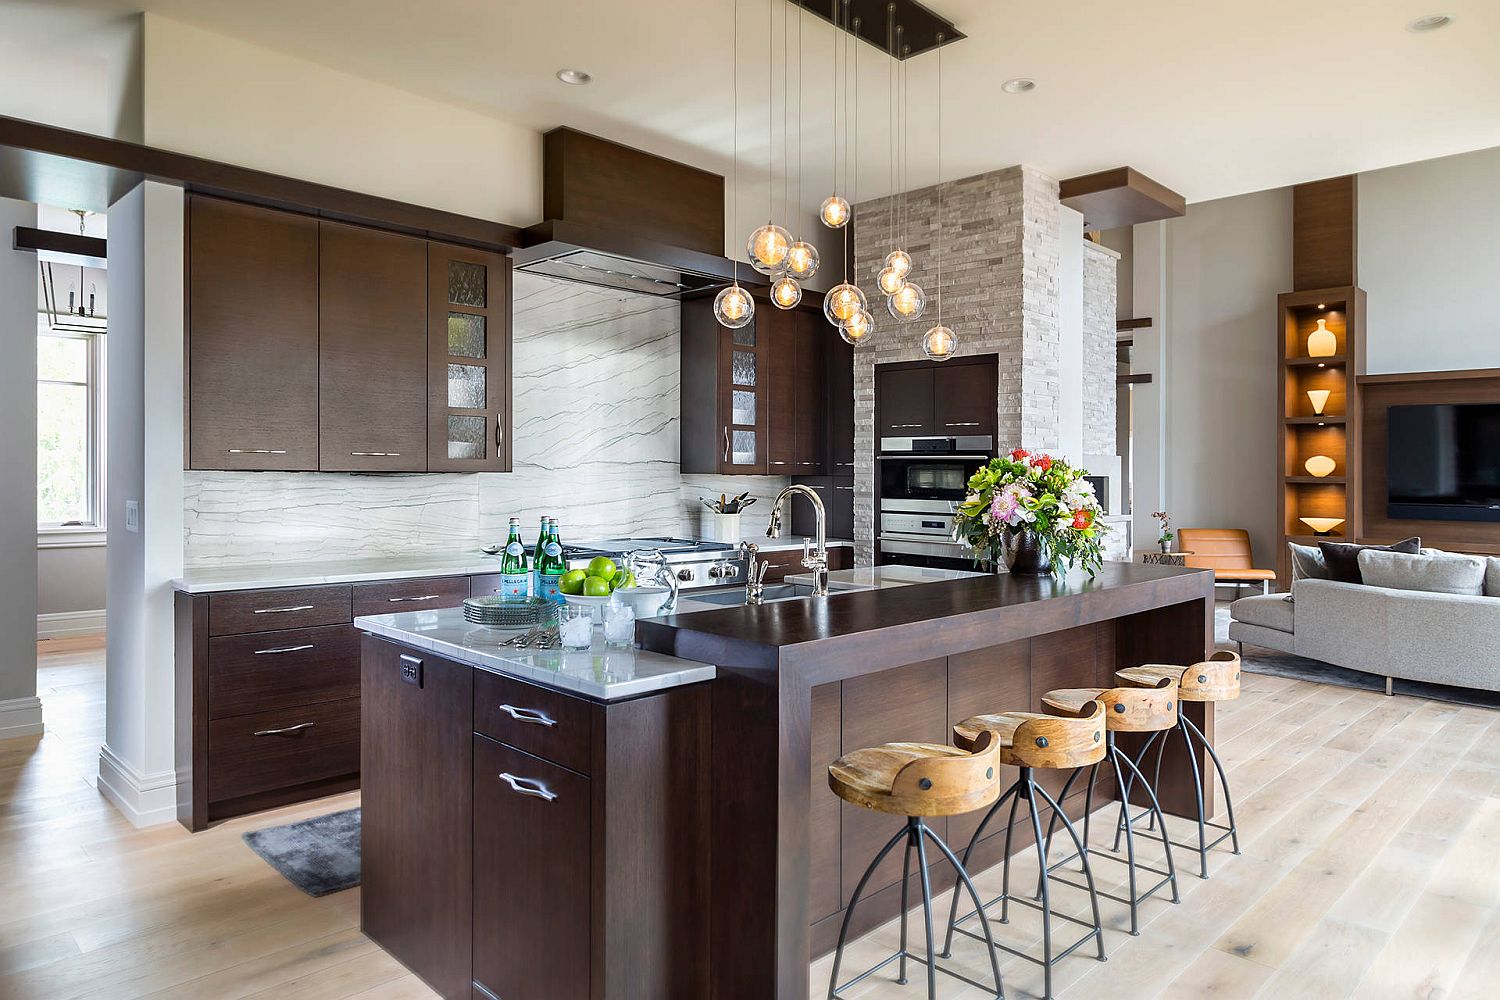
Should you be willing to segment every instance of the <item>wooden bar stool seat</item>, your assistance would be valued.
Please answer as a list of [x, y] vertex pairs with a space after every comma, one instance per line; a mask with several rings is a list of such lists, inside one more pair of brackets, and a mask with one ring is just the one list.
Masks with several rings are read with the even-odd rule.
[[[829, 766], [829, 786], [843, 801], [880, 812], [908, 817], [906, 826], [886, 843], [859, 880], [843, 917], [830, 978], [829, 1000], [899, 960], [898, 984], [907, 984], [906, 967], [908, 959], [927, 966], [928, 1000], [936, 1000], [936, 972], [940, 972], [986, 991], [992, 987], [937, 963], [935, 956], [930, 879], [926, 844], [929, 840], [956, 869], [960, 883], [978, 907], [981, 900], [960, 859], [926, 823], [925, 818], [960, 814], [989, 806], [998, 797], [999, 742], [986, 733], [968, 751], [938, 744], [894, 743], [851, 751]], [[895, 953], [842, 985], [837, 981], [852, 916], [868, 882], [885, 857], [903, 840], [906, 845], [902, 882], [900, 945]], [[907, 947], [908, 884], [913, 850], [917, 853], [927, 944], [926, 955], [914, 955]], [[1003, 1000], [1001, 975], [988, 925], [981, 912], [981, 922], [992, 965], [994, 997]]]
[[[1180, 844], [1176, 846], [1197, 850], [1200, 858], [1200, 878], [1209, 878], [1208, 852], [1226, 839], [1231, 839], [1233, 853], [1239, 855], [1240, 851], [1231, 795], [1225, 769], [1210, 741], [1194, 722], [1185, 715], [1180, 715], [1177, 728], [1182, 734], [1195, 784], [1198, 813], [1198, 845]], [[1177, 683], [1180, 702], [1213, 703], [1238, 699], [1240, 692], [1241, 660], [1235, 652], [1217, 651], [1204, 661], [1188, 665], [1150, 664], [1118, 670], [1116, 676], [1123, 684], [1153, 689], [1165, 680]], [[1228, 825], [1213, 822], [1205, 814], [1203, 776], [1194, 742], [1207, 752], [1219, 777], [1224, 793]], [[1157, 733], [1151, 737], [1136, 758], [1137, 765], [1142, 766], [1152, 746], [1157, 745], [1155, 775], [1158, 782], [1163, 758], [1171, 733]], [[1223, 831], [1210, 842], [1208, 828]]]
[[[954, 934], [987, 941], [993, 950], [1000, 950], [1043, 966], [1046, 997], [1051, 998], [1052, 967], [1091, 940], [1096, 941], [1098, 961], [1106, 960], [1099, 906], [1085, 845], [1057, 801], [1034, 778], [1034, 769], [1081, 768], [1103, 761], [1107, 750], [1104, 703], [1082, 703], [1075, 719], [1021, 711], [975, 716], [958, 723], [953, 730], [953, 740], [960, 750], [995, 745], [1000, 762], [1020, 768], [1018, 780], [997, 800], [976, 829], [963, 856], [965, 867], [989, 824], [1006, 802], [1011, 802], [1006, 831], [1001, 895], [960, 918], [956, 883], [942, 958], [950, 955]], [[1038, 797], [1052, 808], [1054, 824], [1059, 818], [1074, 842], [1082, 864], [1093, 909], [1092, 923], [1052, 909], [1049, 878]], [[1008, 923], [1008, 909], [1011, 901], [1040, 910], [1043, 923], [1042, 958], [992, 941], [987, 923], [982, 936], [961, 926], [977, 914], [983, 922], [986, 909], [1000, 903], [1000, 923]], [[1013, 896], [1009, 892], [1012, 840], [1017, 808], [1023, 797], [1028, 804], [1040, 861], [1041, 876], [1036, 900]], [[1087, 934], [1054, 954], [1051, 928], [1055, 917], [1086, 927]]]
[[[1181, 714], [1177, 682], [1165, 676], [1149, 687], [1072, 688], [1048, 690], [1041, 699], [1044, 706], [1064, 717], [1075, 717], [1092, 710], [1088, 707], [1097, 702], [1105, 707], [1106, 751], [1100, 762], [1089, 764], [1083, 836], [1077, 852], [1049, 866], [1043, 861], [1043, 870], [1053, 872], [1077, 859], [1087, 861], [1092, 855], [1126, 863], [1130, 890], [1127, 898], [1104, 892], [1098, 894], [1128, 904], [1131, 919], [1130, 934], [1139, 934], [1139, 905], [1169, 885], [1173, 903], [1180, 902], [1174, 860], [1154, 785], [1146, 780], [1135, 760], [1117, 746], [1115, 735], [1121, 732], [1161, 734], [1177, 728]], [[1114, 771], [1122, 805], [1113, 852], [1119, 852], [1119, 834], [1123, 831], [1127, 849], [1124, 859], [1108, 853], [1094, 855], [1089, 846], [1093, 794], [1098, 767], [1106, 759]], [[1161, 824], [1160, 837], [1165, 854], [1166, 870], [1141, 863], [1136, 857], [1134, 824], [1138, 818], [1131, 815], [1128, 798], [1137, 779], [1149, 802], [1148, 814]], [[1162, 876], [1149, 888], [1140, 891], [1137, 882], [1141, 870]], [[1065, 801], [1074, 783], [1085, 769], [1080, 766], [1071, 773], [1058, 800]], [[1055, 813], [1047, 831], [1043, 859], [1049, 855], [1051, 841], [1058, 817]], [[1055, 880], [1082, 888], [1056, 875]]]

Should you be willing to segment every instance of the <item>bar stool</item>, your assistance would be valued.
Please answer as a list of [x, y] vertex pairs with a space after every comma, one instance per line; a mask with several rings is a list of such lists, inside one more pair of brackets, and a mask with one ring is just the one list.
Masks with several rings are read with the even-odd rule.
[[[1231, 839], [1235, 856], [1240, 853], [1231, 795], [1224, 768], [1216, 752], [1201, 730], [1184, 714], [1179, 714], [1179, 729], [1186, 747], [1194, 780], [1197, 801], [1198, 839], [1197, 851], [1200, 857], [1200, 878], [1209, 878], [1208, 852], [1227, 838]], [[1155, 688], [1164, 678], [1177, 683], [1180, 702], [1213, 703], [1238, 699], [1240, 692], [1241, 659], [1235, 652], [1217, 651], [1209, 659], [1185, 667], [1165, 664], [1150, 664], [1118, 670], [1115, 677], [1123, 683], [1137, 687]], [[1194, 739], [1210, 756], [1224, 791], [1228, 825], [1211, 822], [1205, 815], [1203, 778], [1194, 746]], [[1162, 758], [1171, 733], [1154, 733], [1135, 760], [1142, 766], [1153, 743], [1158, 745], [1154, 782], [1159, 783]], [[1209, 826], [1223, 832], [1211, 842], [1206, 839]], [[1176, 846], [1193, 849], [1190, 844], [1177, 843]]]
[[[1151, 689], [1129, 688], [1099, 688], [1055, 689], [1042, 696], [1045, 707], [1066, 716], [1077, 716], [1089, 711], [1089, 702], [1098, 701], [1106, 705], [1107, 756], [1113, 768], [1121, 800], [1121, 817], [1127, 852], [1124, 860], [1107, 853], [1097, 855], [1088, 848], [1094, 786], [1099, 763], [1089, 766], [1083, 838], [1078, 853], [1044, 868], [1052, 872], [1079, 857], [1086, 859], [1092, 855], [1127, 864], [1129, 896], [1123, 898], [1104, 891], [1099, 894], [1129, 905], [1131, 935], [1139, 935], [1139, 905], [1170, 884], [1173, 904], [1180, 900], [1171, 846], [1153, 784], [1149, 783], [1129, 755], [1117, 747], [1117, 732], [1160, 733], [1175, 729], [1179, 719], [1177, 686], [1166, 677]], [[1166, 859], [1166, 872], [1137, 861], [1134, 840], [1135, 817], [1131, 817], [1128, 795], [1137, 777], [1149, 800], [1149, 813], [1161, 822], [1160, 834]], [[1163, 876], [1146, 891], [1137, 891], [1138, 870]], [[1058, 800], [1065, 800], [1074, 782], [1083, 771], [1080, 766], [1069, 777]], [[1048, 827], [1044, 857], [1048, 855], [1057, 814]], [[1080, 888], [1077, 884], [1054, 876], [1057, 881]], [[1127, 784], [1126, 771], [1133, 776]]]
[[[1006, 829], [1001, 896], [975, 908], [983, 923], [985, 906], [1001, 903], [1000, 923], [1008, 923], [1008, 905], [1012, 901], [1040, 910], [1043, 922], [1043, 959], [992, 941], [992, 947], [1043, 966], [1046, 997], [1050, 998], [1052, 967], [1091, 939], [1097, 941], [1098, 961], [1106, 961], [1097, 893], [1083, 842], [1057, 801], [1033, 778], [1034, 769], [1080, 768], [1096, 764], [1105, 757], [1105, 705], [1095, 701], [1076, 718], [1017, 712], [972, 717], [957, 724], [952, 732], [956, 746], [967, 749], [990, 737], [998, 739], [1000, 762], [1021, 768], [1019, 778], [991, 807], [972, 837], [963, 857], [965, 866], [988, 825], [1008, 799], [1012, 803]], [[1055, 820], [1060, 817], [1083, 859], [1083, 868], [1093, 909], [1093, 924], [1051, 909], [1048, 874], [1037, 795], [1051, 807]], [[1040, 903], [1009, 894], [1012, 835], [1017, 807], [1023, 795], [1028, 803], [1040, 861]], [[1052, 918], [1056, 916], [1088, 928], [1087, 934], [1054, 956], [1052, 944]], [[976, 914], [957, 917], [958, 896], [956, 883], [942, 958], [949, 956], [954, 933], [982, 939], [959, 925]], [[986, 923], [983, 940], [991, 935]]]
[[[926, 818], [969, 813], [992, 803], [998, 794], [998, 742], [992, 738], [976, 741], [972, 752], [935, 744], [901, 742], [853, 751], [829, 765], [829, 786], [844, 801], [885, 813], [907, 817], [906, 827], [887, 842], [859, 880], [843, 917], [830, 978], [829, 1000], [839, 1000], [839, 991], [855, 985], [900, 959], [898, 983], [905, 986], [907, 959], [927, 966], [928, 998], [936, 1000], [936, 971], [984, 990], [990, 987], [937, 964], [935, 959], [930, 879], [924, 840], [930, 840], [957, 870], [959, 880], [978, 906], [979, 896], [959, 859], [925, 822]], [[900, 948], [893, 954], [840, 987], [838, 976], [852, 916], [871, 876], [889, 853], [904, 840], [906, 847], [902, 884]], [[907, 886], [913, 848], [917, 852], [928, 948], [924, 959], [907, 949]], [[990, 954], [996, 1000], [1004, 997], [998, 963], [992, 946]], [[985, 940], [992, 942], [988, 922], [982, 920]]]

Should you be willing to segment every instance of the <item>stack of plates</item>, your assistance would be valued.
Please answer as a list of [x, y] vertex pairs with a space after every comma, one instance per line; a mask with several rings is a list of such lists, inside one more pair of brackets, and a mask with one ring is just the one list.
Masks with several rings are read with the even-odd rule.
[[516, 598], [507, 598], [496, 596], [484, 596], [465, 599], [462, 604], [464, 617], [468, 622], [493, 628], [512, 629], [530, 628], [555, 621], [558, 607], [556, 603], [538, 597]]

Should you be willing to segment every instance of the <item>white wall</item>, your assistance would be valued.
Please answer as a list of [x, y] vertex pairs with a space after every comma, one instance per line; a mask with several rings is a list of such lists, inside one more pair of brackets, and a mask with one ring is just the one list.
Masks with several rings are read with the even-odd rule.
[[1494, 291], [1500, 268], [1500, 147], [1365, 173], [1358, 177], [1358, 281], [1368, 294], [1366, 371], [1377, 373], [1500, 367], [1500, 298]]
[[101, 545], [83, 546], [48, 546], [37, 551], [37, 611], [38, 615], [101, 610], [105, 605], [106, 579], [106, 547]]
[[[106, 742], [100, 753], [99, 789], [137, 826], [170, 821], [175, 815], [173, 597], [169, 581], [182, 573], [183, 417], [183, 193], [180, 188], [148, 180], [110, 208], [111, 339], [108, 354], [108, 508]], [[134, 528], [127, 524], [126, 503], [139, 503], [139, 522]]]
[[0, 5], [0, 114], [131, 141], [141, 141], [140, 55], [141, 15], [110, 10], [107, 4], [50, 3], [4, 0]]
[[1082, 214], [1065, 206], [1059, 206], [1057, 220], [1057, 233], [1059, 253], [1058, 292], [1059, 355], [1058, 360], [1058, 453], [1072, 462], [1086, 465], [1084, 446], [1084, 346], [1083, 319], [1084, 303]]
[[0, 467], [5, 471], [0, 477], [0, 739], [42, 732], [41, 708], [36, 696], [35, 620], [37, 603], [36, 494], [36, 255], [10, 249], [9, 236], [15, 226], [35, 226], [36, 206], [27, 203], [0, 198], [0, 232], [6, 241], [0, 245], [0, 358]]
[[1134, 529], [1138, 547], [1150, 546], [1157, 534], [1151, 512], [1167, 508], [1176, 527], [1239, 527], [1249, 530], [1257, 562], [1273, 567], [1276, 555], [1276, 372], [1275, 297], [1291, 287], [1291, 193], [1289, 188], [1191, 205], [1183, 218], [1135, 227], [1133, 263], [1135, 311], [1157, 321], [1151, 330], [1137, 331], [1133, 371], [1153, 373], [1153, 383], [1136, 386], [1135, 487]]

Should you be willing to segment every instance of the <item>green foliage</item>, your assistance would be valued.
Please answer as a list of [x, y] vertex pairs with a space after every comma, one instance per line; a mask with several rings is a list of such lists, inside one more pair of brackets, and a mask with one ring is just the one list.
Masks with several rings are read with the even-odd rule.
[[1100, 521], [1102, 510], [1083, 469], [1076, 469], [1064, 460], [1019, 449], [992, 460], [970, 477], [966, 499], [956, 506], [955, 538], [968, 544], [980, 566], [990, 566], [1002, 561], [1006, 537], [1027, 530], [1035, 532], [1044, 551], [1049, 555], [1057, 572], [1076, 566], [1095, 576], [1103, 563], [1101, 538], [1108, 527]]

